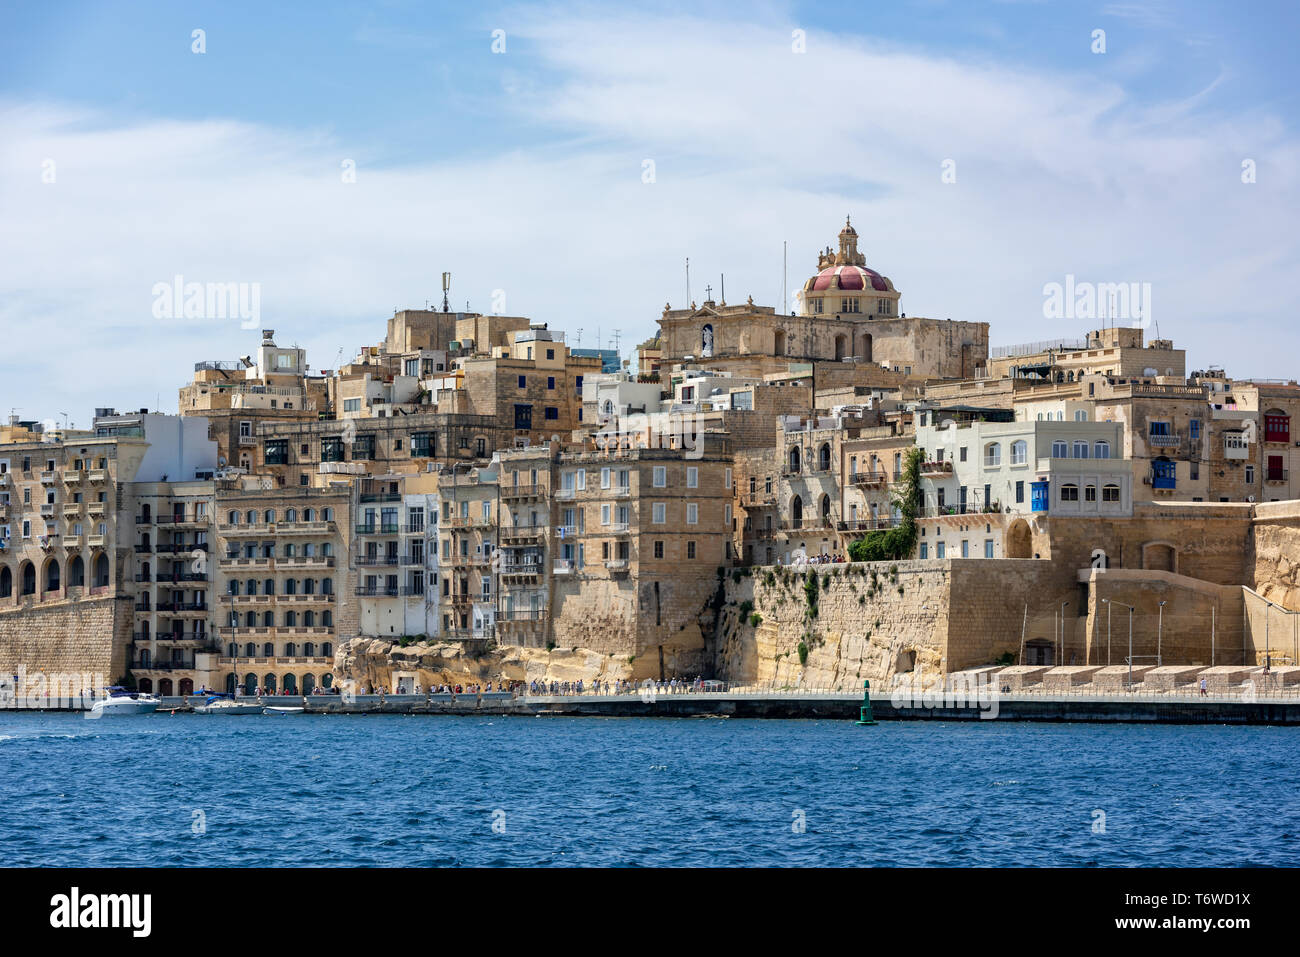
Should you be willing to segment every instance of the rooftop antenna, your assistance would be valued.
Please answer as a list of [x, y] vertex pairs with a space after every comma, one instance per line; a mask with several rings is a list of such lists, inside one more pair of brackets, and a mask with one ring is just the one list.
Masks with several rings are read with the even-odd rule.
[[448, 297], [451, 273], [444, 271], [442, 275], [443, 303], [443, 313], [449, 313], [449, 302]]
[[612, 341], [614, 346], [614, 350], [618, 353], [621, 336], [621, 329], [615, 329], [612, 337]]
[[725, 274], [720, 274], [720, 303], [725, 306]]
[[783, 268], [782, 291], [782, 314], [784, 315], [787, 311], [787, 284], [788, 254], [787, 249], [788, 245], [787, 241], [783, 241]]
[[686, 293], [685, 308], [689, 308], [691, 300], [690, 287], [689, 262], [689, 257], [686, 257], [685, 263], [686, 275]]
[[583, 331], [580, 326], [576, 331], [576, 344], [580, 347], [582, 331]]

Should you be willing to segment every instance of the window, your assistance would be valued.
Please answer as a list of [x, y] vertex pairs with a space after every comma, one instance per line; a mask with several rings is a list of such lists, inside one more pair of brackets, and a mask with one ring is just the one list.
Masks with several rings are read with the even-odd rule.
[[1066, 502], [1077, 502], [1079, 498], [1079, 487], [1075, 484], [1066, 484], [1061, 486], [1061, 501]]
[[1088, 414], [1086, 410], [1075, 410], [1074, 417], [1075, 421], [1085, 422], [1088, 421]]
[[526, 389], [527, 383], [526, 375], [518, 375], [518, 389]]
[[928, 543], [920, 543], [919, 557], [922, 559], [928, 558]]
[[547, 377], [547, 390], [555, 390], [555, 377]]
[[687, 516], [687, 524], [692, 525], [698, 524], [698, 505], [695, 503], [688, 503], [686, 508]]
[[1073, 457], [1085, 459], [1089, 457], [1089, 443], [1086, 441], [1075, 441], [1073, 444]]
[[724, 488], [728, 490], [732, 488], [733, 473], [731, 468], [726, 468], [724, 471]]
[[698, 467], [687, 467], [687, 488], [698, 488]]
[[968, 540], [962, 540], [960, 544], [960, 553], [962, 558], [969, 558], [969, 544]]
[[1110, 447], [1109, 442], [1102, 440], [1094, 443], [1093, 454], [1095, 459], [1106, 459], [1110, 458]]
[[652, 504], [652, 522], [655, 524], [664, 524], [666, 521], [666, 503], [661, 502], [657, 502]]
[[1024, 481], [1017, 481], [1015, 484], [1015, 501], [1018, 503], [1024, 503]]
[[601, 467], [601, 483], [600, 485], [601, 489], [611, 489], [611, 469], [608, 467]]
[[1103, 502], [1116, 503], [1120, 502], [1120, 489], [1118, 485], [1110, 484], [1103, 487], [1102, 494], [1102, 498]]
[[984, 462], [985, 467], [996, 467], [1000, 465], [1001, 459], [1001, 448], [999, 443], [991, 443], [985, 447]]
[[1027, 461], [1027, 443], [1023, 440], [1018, 440], [1012, 443], [1011, 450], [1011, 465], [1024, 465]]
[[840, 313], [851, 313], [855, 314], [861, 312], [861, 301], [859, 297], [842, 297]]
[[264, 460], [266, 465], [288, 465], [288, 440], [270, 440], [265, 443]]
[[1201, 423], [1199, 419], [1195, 418], [1189, 420], [1189, 434], [1191, 439], [1196, 440], [1200, 439], [1201, 435]]
[[544, 419], [550, 421], [558, 421], [559, 413], [558, 407], [545, 407], [544, 412]]
[[527, 404], [516, 404], [514, 407], [514, 428], [518, 430], [530, 430], [531, 426], [532, 406]]
[[1052, 446], [1052, 458], [1064, 458], [1068, 457], [1068, 444], [1062, 440], [1054, 440]]
[[345, 398], [343, 402], [343, 408], [344, 412], [356, 412], [360, 411], [361, 405], [361, 398]]
[[662, 466], [653, 466], [653, 487], [660, 488], [666, 487], [666, 467]]
[[607, 504], [601, 504], [601, 517], [600, 521], [601, 525], [610, 525], [611, 506]]
[[695, 541], [687, 541], [687, 560], [693, 560], [696, 558], [696, 545]]
[[653, 548], [654, 558], [661, 559], [664, 557], [664, 542], [660, 540], [656, 540], [653, 544]]
[[963, 462], [967, 461], [967, 448], [963, 446], [959, 450], [959, 461]]
[[1271, 443], [1289, 443], [1289, 416], [1274, 410], [1265, 414], [1264, 418], [1265, 430], [1264, 441]]
[[1086, 485], [1084, 491], [1085, 493], [1084, 498], [1085, 502], [1097, 502], [1097, 491], [1095, 485]]
[[994, 542], [990, 539], [986, 539], [984, 543], [984, 557], [990, 559], [994, 557]]
[[941, 559], [945, 559], [946, 547], [944, 542], [941, 541], [936, 543], [936, 558]]

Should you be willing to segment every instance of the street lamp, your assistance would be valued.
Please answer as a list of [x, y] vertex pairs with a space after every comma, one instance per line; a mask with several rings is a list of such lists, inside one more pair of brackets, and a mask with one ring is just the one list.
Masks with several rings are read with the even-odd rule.
[[1162, 632], [1163, 608], [1167, 602], [1162, 599], [1159, 603], [1158, 638], [1157, 655], [1157, 667], [1162, 666]]
[[1128, 680], [1127, 684], [1130, 691], [1132, 686], [1132, 650], [1133, 628], [1133, 619], [1134, 607], [1125, 603], [1103, 598], [1102, 601], [1108, 605], [1108, 659], [1109, 657], [1109, 623], [1110, 619], [1109, 606], [1115, 604], [1128, 608], [1130, 621], [1129, 626]]
[[1064, 649], [1065, 637], [1065, 608], [1069, 605], [1069, 601], [1062, 601], [1060, 607], [1060, 626], [1061, 630], [1060, 635], [1060, 665], [1065, 665]]

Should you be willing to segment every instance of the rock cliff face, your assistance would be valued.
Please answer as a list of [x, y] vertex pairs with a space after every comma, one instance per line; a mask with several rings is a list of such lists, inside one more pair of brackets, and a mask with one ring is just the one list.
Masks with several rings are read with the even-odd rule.
[[1266, 598], [1292, 610], [1300, 609], [1300, 525], [1293, 521], [1281, 521], [1275, 524], [1260, 522], [1254, 526], [1254, 589]]
[[715, 671], [732, 682], [795, 687], [847, 690], [859, 689], [864, 678], [878, 685], [898, 674], [940, 672], [945, 639], [949, 581], [946, 565], [936, 569], [932, 563], [816, 565], [807, 570], [757, 568], [748, 575], [728, 578], [725, 601], [720, 618]]
[[418, 643], [404, 647], [383, 639], [357, 638], [340, 644], [335, 657], [335, 675], [338, 680], [354, 680], [364, 686], [394, 688], [394, 672], [414, 673], [423, 690], [441, 684], [544, 680], [589, 682], [598, 677], [610, 680], [631, 677], [632, 669], [626, 659], [583, 649], [553, 650], [507, 646], [487, 648], [471, 643], [454, 642]]

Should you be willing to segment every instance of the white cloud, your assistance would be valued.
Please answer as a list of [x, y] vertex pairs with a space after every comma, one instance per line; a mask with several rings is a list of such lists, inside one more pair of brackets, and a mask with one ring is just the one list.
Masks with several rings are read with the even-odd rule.
[[[233, 120], [126, 122], [71, 106], [17, 103], [0, 108], [0, 334], [21, 346], [0, 359], [1, 403], [35, 417], [72, 407], [81, 423], [92, 405], [171, 405], [194, 360], [242, 355], [257, 337], [234, 322], [163, 323], [150, 316], [151, 286], [178, 273], [191, 280], [261, 282], [263, 324], [308, 347], [316, 368], [379, 338], [390, 309], [439, 298], [439, 272], [452, 270], [454, 303], [486, 310], [493, 289], [505, 289], [507, 309], [583, 335], [584, 346], [621, 328], [624, 347], [652, 332], [664, 300], [682, 303], [684, 257], [691, 256], [695, 299], [725, 271], [729, 298], [779, 304], [782, 239], [790, 240], [790, 287], [795, 288], [850, 211], [871, 264], [896, 280], [907, 312], [990, 322], [995, 343], [1082, 333], [1041, 319], [1042, 285], [1070, 273], [1095, 281], [1150, 281], [1161, 332], [1188, 348], [1192, 365], [1221, 361], [1240, 374], [1292, 375], [1289, 282], [1298, 260], [1291, 218], [1298, 196], [1295, 134], [1270, 114], [1215, 111], [1215, 77], [1189, 83], [1185, 102], [1137, 103], [1106, 73], [1043, 74], [808, 30], [808, 53], [790, 52], [790, 25], [610, 17], [575, 19], [552, 15], [512, 18], [511, 29], [543, 63], [506, 62], [515, 92], [501, 120], [552, 130], [552, 141], [496, 156], [464, 156], [385, 166], [381, 142], [359, 155], [326, 131], [270, 128]], [[1246, 156], [1258, 162], [1258, 184], [1242, 185], [1239, 165]], [[357, 160], [357, 183], [340, 182], [340, 163]], [[939, 181], [945, 158], [957, 163], [956, 185]], [[57, 163], [57, 183], [40, 182], [45, 158]], [[655, 159], [657, 183], [640, 182], [645, 158]]]

